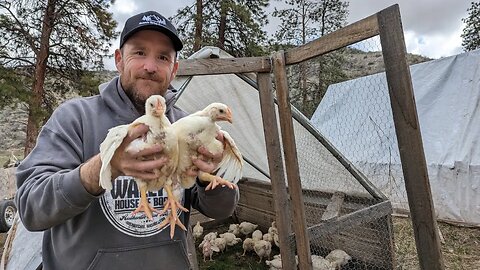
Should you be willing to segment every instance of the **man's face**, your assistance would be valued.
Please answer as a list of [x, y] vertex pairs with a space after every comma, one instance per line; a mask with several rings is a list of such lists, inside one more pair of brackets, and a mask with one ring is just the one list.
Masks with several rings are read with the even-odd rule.
[[176, 59], [176, 53], [170, 38], [161, 32], [150, 30], [143, 30], [136, 33], [125, 42], [121, 50], [117, 49], [115, 52], [115, 60], [117, 69], [120, 74], [121, 85], [139, 112], [144, 113], [145, 102], [148, 97], [155, 94], [159, 94], [164, 96], [170, 83], [175, 77], [178, 66]]

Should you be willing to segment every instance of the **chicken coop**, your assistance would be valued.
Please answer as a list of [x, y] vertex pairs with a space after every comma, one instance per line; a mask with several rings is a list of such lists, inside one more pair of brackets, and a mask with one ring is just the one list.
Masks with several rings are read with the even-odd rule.
[[[396, 268], [392, 219], [392, 205], [388, 197], [346, 157], [289, 102], [289, 91], [295, 91], [295, 80], [302, 82], [306, 76], [320, 76], [322, 69], [313, 75], [305, 74], [305, 66], [321, 66], [322, 59], [335, 59], [337, 53], [348, 48], [355, 49], [367, 42], [379, 44], [386, 76], [386, 87], [375, 91], [388, 91], [390, 100], [379, 105], [391, 111], [390, 125], [395, 129], [399, 148], [395, 150], [401, 162], [400, 170], [404, 177], [409, 209], [412, 218], [420, 265], [442, 269], [443, 265], [430, 190], [413, 94], [413, 89], [406, 59], [406, 51], [398, 4], [304, 45], [275, 53], [268, 57], [234, 58], [216, 47], [205, 47], [187, 59], [181, 61], [179, 70], [173, 86], [179, 90], [177, 104], [181, 109], [198, 110], [215, 101], [226, 103], [232, 109], [234, 116], [233, 124], [223, 126], [234, 138], [243, 154], [245, 163], [244, 178], [239, 182], [240, 200], [232, 220], [239, 222], [248, 221], [259, 225], [264, 232], [275, 219], [278, 228], [283, 269], [296, 269], [294, 255], [298, 256], [298, 269], [312, 269], [311, 255], [324, 256], [334, 249], [345, 250], [353, 258], [341, 269], [392, 269]], [[199, 219], [199, 214], [192, 213], [192, 221]], [[362, 143], [373, 143], [367, 138]], [[373, 91], [366, 86], [364, 91]]]

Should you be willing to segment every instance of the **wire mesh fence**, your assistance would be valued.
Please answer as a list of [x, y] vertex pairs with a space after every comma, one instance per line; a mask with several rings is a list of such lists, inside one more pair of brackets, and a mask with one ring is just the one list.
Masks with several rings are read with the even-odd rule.
[[401, 162], [398, 148], [388, 91], [388, 87], [385, 76], [380, 44], [377, 38], [372, 38], [353, 45], [344, 65], [354, 67], [354, 70], [349, 72], [347, 81], [336, 83], [328, 87], [328, 92], [318, 105], [311, 119], [312, 124], [353, 164], [378, 188], [391, 200], [394, 209], [401, 211], [408, 211], [408, 200], [406, 194]]
[[[342, 269], [405, 269], [402, 265], [416, 265], [416, 263], [395, 261], [395, 251], [406, 248], [395, 245], [391, 213], [386, 212], [382, 215], [376, 215], [367, 209], [373, 209], [383, 201], [365, 188], [371, 182], [374, 188], [384, 194], [391, 203], [395, 213], [408, 213], [408, 203], [387, 85], [381, 47], [378, 37], [374, 37], [333, 52], [288, 67], [288, 79], [291, 102], [311, 121], [306, 123], [299, 117], [298, 121], [294, 121], [294, 128], [298, 159], [311, 251], [312, 255], [326, 256], [335, 249], [344, 250], [351, 258], [342, 262]], [[328, 144], [320, 143], [317, 137], [306, 129], [301, 127], [311, 124]], [[366, 179], [359, 179], [348, 170], [350, 165], [357, 168]], [[296, 245], [293, 238], [290, 245]], [[414, 244], [408, 247], [415, 249]]]

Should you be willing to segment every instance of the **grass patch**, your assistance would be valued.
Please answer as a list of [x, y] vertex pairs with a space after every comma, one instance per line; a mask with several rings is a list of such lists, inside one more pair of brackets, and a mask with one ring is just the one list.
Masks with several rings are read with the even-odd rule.
[[[248, 270], [252, 269], [259, 270], [269, 269], [265, 263], [264, 259], [260, 264], [258, 261], [259, 259], [255, 253], [251, 253], [241, 256], [243, 253], [243, 249], [241, 243], [240, 243], [232, 247], [228, 247], [228, 250], [221, 253], [215, 253], [212, 257], [214, 261], [209, 261], [209, 258], [206, 258], [206, 262], [203, 261], [203, 254], [197, 249], [197, 256], [199, 263], [199, 269], [220, 270], [234, 270], [239, 269], [244, 270]], [[273, 254], [271, 257], [273, 258]]]
[[22, 160], [23, 158], [23, 149], [10, 149], [8, 150], [0, 150], [0, 166], [2, 166], [2, 167], [9, 161], [12, 156], [12, 152], [18, 160]]
[[[440, 230], [446, 242], [442, 246], [442, 252], [445, 265], [445, 269], [457, 270], [470, 269], [480, 269], [480, 228], [473, 228], [461, 227], [440, 222], [438, 222]], [[410, 218], [402, 218], [394, 217], [393, 220], [397, 269], [420, 269], [416, 249], [412, 224]]]

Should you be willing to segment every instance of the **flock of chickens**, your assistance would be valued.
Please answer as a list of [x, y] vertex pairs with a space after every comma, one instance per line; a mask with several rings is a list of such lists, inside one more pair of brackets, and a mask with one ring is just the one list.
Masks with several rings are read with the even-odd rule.
[[[259, 264], [264, 257], [270, 259], [273, 244], [279, 247], [278, 231], [274, 220], [266, 233], [262, 233], [262, 231], [257, 229], [258, 225], [253, 224], [249, 222], [242, 222], [239, 224], [230, 224], [227, 232], [218, 235], [218, 232], [210, 232], [204, 236], [199, 248], [202, 252], [204, 262], [208, 257], [211, 262], [214, 252], [219, 253], [225, 251], [230, 246], [234, 246], [241, 243], [244, 251], [242, 256], [245, 256], [247, 252], [254, 252], [259, 258]], [[350, 261], [351, 257], [343, 250], [337, 249], [332, 251], [324, 258], [318, 255], [311, 255], [313, 270], [334, 270], [339, 269]], [[282, 266], [281, 255], [274, 255], [272, 260], [265, 260], [266, 265], [270, 267], [270, 270], [281, 270]], [[203, 234], [203, 228], [198, 221], [193, 228], [193, 236], [195, 240], [199, 239]], [[243, 241], [241, 237], [244, 237]], [[298, 265], [298, 257], [297, 262]]]
[[[171, 124], [165, 114], [166, 108], [165, 99], [159, 95], [153, 95], [146, 100], [145, 109], [145, 114], [137, 119], [132, 124], [118, 126], [110, 129], [105, 139], [100, 146], [100, 154], [102, 162], [100, 173], [100, 185], [109, 192], [112, 188], [112, 169], [111, 162], [117, 150], [132, 129], [141, 124], [148, 126], [148, 131], [143, 137], [133, 140], [124, 150], [130, 153], [137, 153], [146, 148], [156, 145], [162, 145], [164, 154], [168, 157], [166, 163], [162, 168], [155, 171], [156, 180], [146, 181], [140, 178], [134, 179], [140, 189], [140, 202], [138, 208], [132, 213], [144, 212], [147, 218], [153, 220], [153, 211], [160, 215], [167, 214], [163, 222], [158, 225], [162, 228], [170, 224], [170, 237], [173, 238], [176, 225], [186, 230], [177, 215], [177, 209], [187, 212], [180, 202], [181, 191], [192, 187], [195, 183], [197, 175], [202, 181], [210, 182], [205, 190], [213, 189], [220, 184], [236, 189], [235, 183], [241, 178], [243, 163], [242, 155], [229, 134], [216, 123], [223, 120], [232, 123], [232, 111], [223, 103], [212, 103], [202, 110], [187, 116]], [[214, 155], [224, 154], [216, 170], [216, 176], [206, 172], [190, 173], [195, 169], [191, 158], [200, 158], [198, 150], [201, 146]], [[149, 203], [146, 195], [147, 191], [159, 191], [163, 187], [168, 197], [162, 211], [156, 209]], [[220, 134], [224, 137], [223, 143], [216, 138]]]

